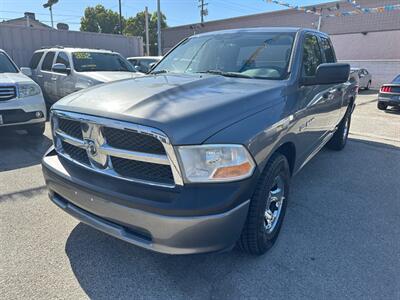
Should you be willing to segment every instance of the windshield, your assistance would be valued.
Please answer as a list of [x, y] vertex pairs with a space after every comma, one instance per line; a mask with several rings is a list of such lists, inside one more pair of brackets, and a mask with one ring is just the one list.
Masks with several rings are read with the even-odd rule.
[[269, 33], [261, 32], [253, 33], [247, 32], [243, 33], [232, 33], [202, 36], [187, 39], [176, 48], [163, 59], [151, 73], [164, 73], [168, 72], [179, 73], [211, 73], [221, 75], [250, 78], [271, 79], [282, 79], [286, 77], [288, 66], [293, 44], [295, 33]]
[[18, 70], [11, 61], [4, 53], [0, 52], [0, 73], [18, 73]]
[[89, 52], [74, 52], [72, 55], [74, 68], [77, 72], [100, 71], [124, 71], [135, 72], [135, 71], [131, 64], [125, 59], [121, 55], [113, 53]]
[[396, 83], [400, 84], [400, 75], [399, 75], [393, 79], [392, 83], [395, 83], [398, 84]]

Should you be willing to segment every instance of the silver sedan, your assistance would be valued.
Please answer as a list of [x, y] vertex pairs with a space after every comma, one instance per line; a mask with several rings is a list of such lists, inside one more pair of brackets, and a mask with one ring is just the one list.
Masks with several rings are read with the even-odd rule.
[[359, 88], [362, 89], [369, 90], [371, 86], [372, 82], [372, 75], [366, 69], [362, 68], [352, 68], [351, 70], [353, 73], [353, 71], [358, 73], [359, 81]]

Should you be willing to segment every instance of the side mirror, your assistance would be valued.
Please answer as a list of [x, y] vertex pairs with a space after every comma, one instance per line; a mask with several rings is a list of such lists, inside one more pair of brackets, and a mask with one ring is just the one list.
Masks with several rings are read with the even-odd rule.
[[27, 76], [30, 77], [32, 76], [32, 72], [31, 68], [27, 67], [21, 67], [20, 69], [21, 73], [22, 73]]
[[152, 70], [157, 63], [158, 62], [153, 62], [149, 64], [149, 72]]
[[68, 74], [70, 73], [70, 68], [67, 68], [65, 64], [59, 63], [57, 63], [52, 66], [52, 71], [55, 72], [59, 73]]
[[134, 65], [134, 69], [138, 72], [142, 71], [140, 70], [140, 66], [136, 65]]
[[315, 85], [334, 84], [338, 84], [346, 82], [349, 78], [350, 70], [350, 65], [343, 63], [325, 63], [318, 66], [316, 73], [314, 77], [303, 78], [302, 83], [304, 85]]

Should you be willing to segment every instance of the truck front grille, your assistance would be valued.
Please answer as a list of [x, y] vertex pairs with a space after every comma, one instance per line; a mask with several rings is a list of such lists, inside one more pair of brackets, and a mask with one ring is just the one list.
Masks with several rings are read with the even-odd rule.
[[136, 182], [167, 187], [172, 187], [183, 184], [174, 150], [166, 135], [156, 129], [140, 125], [119, 121], [67, 112], [53, 111], [51, 116], [55, 148], [60, 155], [69, 160], [91, 170], [114, 177]]
[[147, 181], [154, 181], [169, 184], [173, 184], [174, 180], [170, 166], [166, 165], [155, 164], [144, 162], [131, 160], [115, 157], [111, 157], [112, 166], [117, 173], [125, 177], [130, 178], [136, 178]]
[[69, 157], [78, 162], [84, 164], [88, 166], [90, 166], [90, 162], [87, 155], [86, 150], [80, 148], [72, 145], [65, 142], [61, 142], [62, 148], [63, 150]]
[[157, 154], [165, 154], [165, 150], [161, 142], [156, 138], [150, 135], [146, 135], [146, 134], [117, 129], [108, 127], [104, 127], [103, 130], [104, 137], [106, 138], [108, 144], [113, 147], [128, 150], [140, 152], [150, 153]]
[[16, 98], [16, 87], [14, 86], [0, 86], [0, 101], [5, 101], [10, 100], [14, 98]]
[[82, 132], [81, 124], [79, 121], [75, 121], [67, 119], [60, 118], [59, 121], [59, 128], [65, 133], [75, 138], [82, 139], [83, 139]]

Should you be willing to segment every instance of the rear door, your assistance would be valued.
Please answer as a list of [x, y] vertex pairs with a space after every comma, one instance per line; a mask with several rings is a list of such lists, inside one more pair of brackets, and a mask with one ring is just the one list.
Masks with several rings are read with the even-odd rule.
[[[326, 101], [326, 107], [329, 111], [329, 116], [327, 120], [326, 125], [328, 130], [333, 130], [340, 121], [342, 104], [343, 104], [344, 90], [345, 89], [344, 84], [333, 84], [331, 85], [325, 85], [326, 91], [323, 96], [327, 96]], [[331, 42], [327, 37], [323, 36], [319, 36], [321, 48], [323, 55], [324, 59], [324, 63], [337, 63], [335, 54], [334, 49]]]
[[43, 90], [43, 81], [42, 79], [43, 77], [40, 72], [41, 61], [43, 57], [44, 53], [44, 51], [39, 51], [34, 53], [30, 61], [29, 66], [32, 72], [32, 78]]
[[[325, 89], [318, 85], [304, 85], [299, 87], [298, 94], [298, 104], [299, 108], [296, 114], [296, 118], [298, 119], [297, 129], [300, 137], [299, 141], [304, 144], [301, 148], [305, 150], [304, 154], [307, 156], [311, 153], [320, 142], [327, 130], [326, 121], [326, 115], [328, 111], [325, 106], [325, 100], [323, 96]], [[307, 33], [304, 37], [302, 47], [301, 77], [300, 81], [315, 77], [316, 71], [318, 66], [323, 63], [323, 57], [317, 36], [311, 33]]]
[[[58, 100], [64, 97], [73, 92], [74, 92], [75, 88], [74, 90], [75, 85], [74, 78], [71, 73], [66, 74], [62, 73], [53, 72], [53, 77], [55, 78], [56, 84], [56, 99]], [[60, 63], [64, 64], [67, 68], [71, 69], [71, 60], [69, 56], [66, 52], [62, 51], [59, 51], [57, 55], [55, 63]]]
[[38, 73], [42, 76], [41, 80], [43, 80], [43, 85], [42, 90], [47, 100], [51, 102], [55, 102], [56, 100], [56, 83], [54, 79], [53, 81], [53, 75], [52, 68], [55, 58], [55, 53], [54, 51], [50, 51], [48, 52], [47, 52], [43, 60], [41, 67], [40, 73]]

